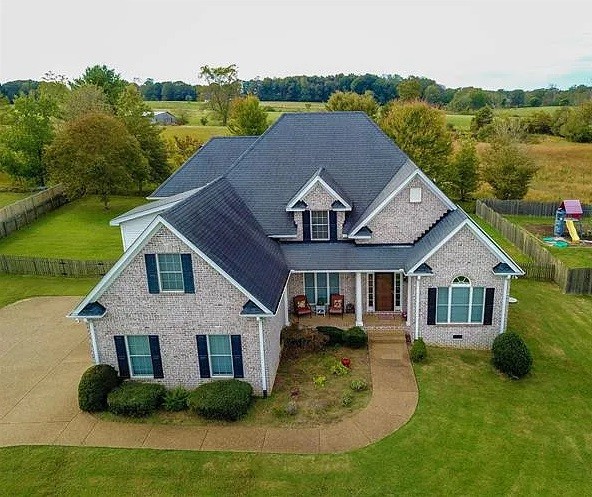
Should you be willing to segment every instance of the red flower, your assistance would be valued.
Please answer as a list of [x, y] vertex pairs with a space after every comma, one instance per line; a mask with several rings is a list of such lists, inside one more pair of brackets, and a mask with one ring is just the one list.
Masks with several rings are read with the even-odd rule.
[[346, 367], [349, 368], [351, 364], [351, 360], [349, 358], [345, 357], [341, 359], [341, 364]]

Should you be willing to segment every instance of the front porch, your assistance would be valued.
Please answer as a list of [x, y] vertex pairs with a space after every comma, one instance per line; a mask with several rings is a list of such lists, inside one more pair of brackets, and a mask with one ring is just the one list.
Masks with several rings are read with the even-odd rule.
[[[368, 313], [363, 315], [363, 326], [366, 331], [390, 331], [399, 332], [404, 334], [409, 330], [401, 314], [389, 313]], [[300, 324], [311, 327], [324, 326], [332, 326], [345, 329], [355, 326], [356, 322], [356, 318], [354, 313], [345, 313], [343, 317], [336, 315], [320, 315], [304, 316], [299, 319], [294, 315], [290, 315], [290, 321], [294, 324]]]

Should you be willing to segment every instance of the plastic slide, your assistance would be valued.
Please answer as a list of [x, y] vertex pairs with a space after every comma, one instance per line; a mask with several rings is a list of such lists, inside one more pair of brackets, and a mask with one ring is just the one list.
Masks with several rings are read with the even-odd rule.
[[580, 241], [580, 237], [579, 237], [574, 224], [573, 220], [568, 219], [567, 221], [566, 219], [566, 226], [571, 237], [573, 242], [578, 242]]

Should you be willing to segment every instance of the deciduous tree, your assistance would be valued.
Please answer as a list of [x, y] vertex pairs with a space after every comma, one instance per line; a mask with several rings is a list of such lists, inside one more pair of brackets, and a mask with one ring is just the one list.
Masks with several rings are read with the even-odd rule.
[[464, 201], [478, 188], [479, 176], [478, 170], [479, 166], [479, 160], [476, 149], [475, 142], [471, 140], [465, 140], [461, 142], [460, 147], [454, 155], [451, 161], [448, 177], [448, 181], [454, 189], [459, 200]]
[[23, 181], [32, 181], [39, 186], [45, 186], [47, 177], [46, 173], [45, 148], [52, 140], [54, 136], [52, 118], [57, 112], [57, 105], [54, 100], [36, 90], [33, 90], [27, 94], [15, 98], [14, 104], [8, 113], [3, 118], [7, 125], [0, 136], [2, 143], [0, 159], [0, 167], [15, 179]]
[[228, 127], [232, 133], [236, 135], [251, 136], [260, 135], [268, 128], [269, 124], [267, 118], [267, 114], [260, 106], [259, 99], [252, 94], [247, 96], [233, 100], [231, 106]]
[[444, 113], [422, 102], [405, 103], [401, 102], [394, 102], [389, 105], [380, 122], [380, 126], [411, 159], [431, 178], [439, 184], [446, 179], [448, 162], [452, 149], [452, 143], [450, 134], [446, 127], [445, 117]]
[[74, 120], [92, 113], [97, 113], [112, 114], [113, 110], [103, 89], [93, 84], [82, 85], [84, 86], [75, 87], [66, 98], [63, 104], [63, 110], [62, 114], [65, 120]]
[[326, 105], [326, 109], [330, 111], [360, 111], [364, 112], [373, 119], [377, 117], [379, 106], [371, 91], [366, 91], [363, 96], [353, 92], [345, 92], [337, 91], [332, 94]]
[[222, 125], [226, 126], [227, 124], [230, 111], [230, 106], [233, 99], [239, 96], [241, 85], [238, 75], [238, 70], [235, 64], [224, 67], [210, 67], [206, 65], [201, 67], [199, 77], [205, 79], [208, 84], [207, 93], [211, 107], [221, 119]]
[[139, 143], [127, 130], [124, 124], [116, 117], [96, 112], [65, 124], [47, 151], [50, 175], [53, 180], [64, 184], [72, 195], [99, 194], [107, 210], [111, 195], [125, 191], [130, 188], [136, 178], [147, 174], [148, 168], [147, 161], [142, 154]]
[[177, 168], [189, 159], [202, 145], [201, 141], [191, 136], [186, 136], [180, 137], [176, 135], [166, 141], [168, 161], [169, 163], [175, 170]]
[[87, 68], [82, 76], [74, 81], [73, 87], [76, 87], [90, 84], [95, 85], [103, 89], [111, 106], [115, 106], [120, 94], [127, 84], [115, 70], [104, 65], [96, 65]]
[[397, 90], [399, 97], [400, 101], [408, 101], [419, 100], [421, 97], [422, 89], [421, 84], [418, 78], [414, 77], [410, 77], [400, 82], [397, 86]]

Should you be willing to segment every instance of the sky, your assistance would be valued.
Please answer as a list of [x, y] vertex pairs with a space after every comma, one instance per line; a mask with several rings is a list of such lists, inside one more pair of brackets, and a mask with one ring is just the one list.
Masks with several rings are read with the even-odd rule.
[[183, 81], [193, 84], [198, 83], [199, 68], [204, 65], [215, 66], [238, 65], [240, 79], [301, 75], [358, 74], [370, 73], [427, 76], [448, 87], [475, 86], [491, 89], [538, 88], [554, 85], [562, 89], [579, 84], [592, 85], [592, 0], [466, 0], [462, 1], [326, 0], [0, 0], [0, 83], [17, 79], [40, 79], [49, 71], [72, 79], [80, 76], [87, 67], [101, 63], [113, 68], [127, 80]]

